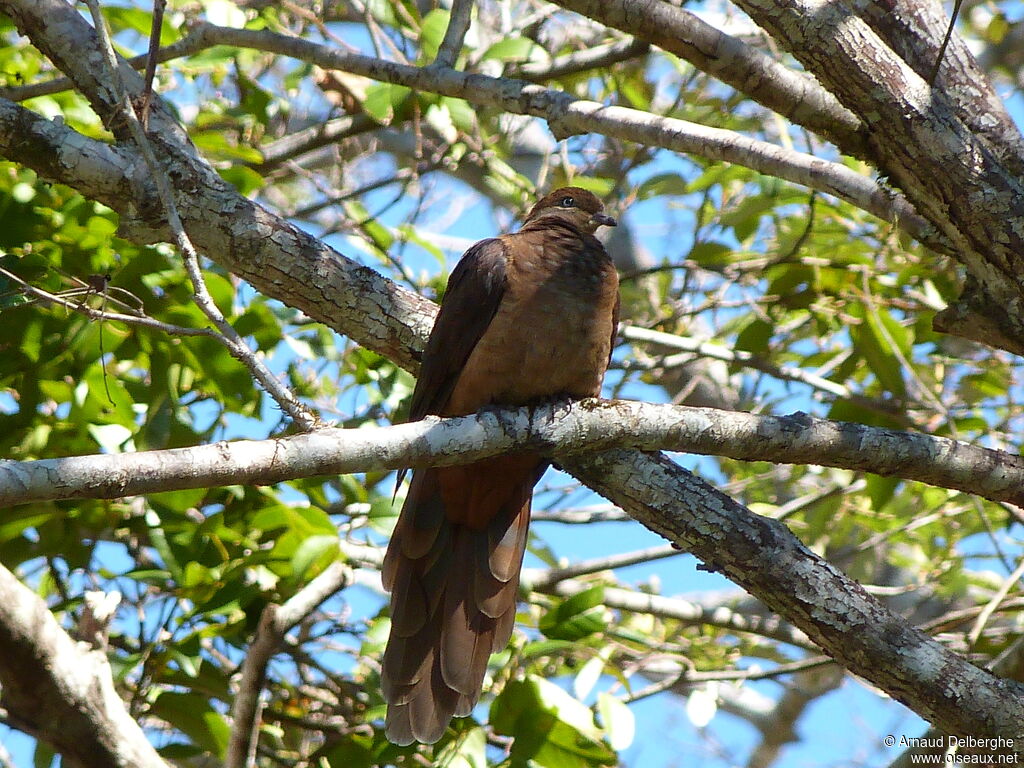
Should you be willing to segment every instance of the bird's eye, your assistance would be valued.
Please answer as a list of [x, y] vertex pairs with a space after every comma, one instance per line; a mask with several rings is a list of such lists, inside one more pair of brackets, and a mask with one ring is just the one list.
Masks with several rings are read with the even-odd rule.
[[575, 201], [573, 197], [567, 196], [562, 199], [560, 203], [561, 207], [571, 208], [575, 206]]

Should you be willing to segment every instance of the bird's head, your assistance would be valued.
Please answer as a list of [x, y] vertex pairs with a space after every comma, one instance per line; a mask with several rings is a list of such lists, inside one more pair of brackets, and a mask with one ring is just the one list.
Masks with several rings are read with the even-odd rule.
[[578, 187], [562, 187], [551, 192], [539, 200], [530, 211], [524, 223], [529, 224], [545, 219], [555, 218], [566, 221], [583, 232], [593, 234], [599, 226], [617, 226], [616, 220], [605, 213], [603, 204], [593, 193]]

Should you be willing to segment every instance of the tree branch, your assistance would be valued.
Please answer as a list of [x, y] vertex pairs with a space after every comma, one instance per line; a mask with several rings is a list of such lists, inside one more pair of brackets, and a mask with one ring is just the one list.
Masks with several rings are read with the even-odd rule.
[[221, 442], [213, 445], [115, 455], [96, 455], [22, 462], [0, 461], [0, 506], [66, 498], [113, 498], [150, 492], [234, 484], [269, 484], [302, 477], [417, 467], [462, 464], [511, 451], [530, 450], [565, 459], [574, 455], [623, 447], [729, 456], [740, 460], [823, 465], [870, 472], [947, 487], [1017, 505], [1024, 505], [1024, 457], [943, 438], [815, 418], [802, 413], [785, 416], [762, 416], [741, 412], [635, 402], [586, 400], [574, 405], [503, 410], [479, 415], [444, 419], [434, 417], [403, 425], [349, 430], [323, 429], [308, 434], [258, 441]]
[[[940, 231], [954, 250], [950, 252], [967, 267], [976, 290], [970, 315], [982, 318], [997, 332], [971, 333], [969, 320], [945, 327], [972, 338], [987, 339], [1021, 355], [1024, 350], [1024, 228], [1024, 186], [1019, 169], [1024, 168], [1024, 145], [1016, 128], [1007, 129], [1002, 108], [993, 115], [977, 112], [978, 97], [961, 101], [960, 88], [948, 91], [930, 85], [913, 67], [923, 63], [913, 55], [908, 62], [889, 46], [852, 3], [811, 0], [738, 0], [738, 4], [763, 28], [790, 51], [829, 90], [863, 119], [879, 172], [889, 177], [918, 211]], [[976, 131], [978, 119], [997, 126], [994, 130]], [[988, 88], [983, 85], [968, 90], [976, 96]], [[936, 52], [941, 41], [933, 41]], [[928, 34], [924, 28], [914, 34]]]
[[655, 116], [642, 111], [577, 99], [566, 93], [516, 80], [464, 73], [454, 69], [437, 66], [423, 68], [350, 53], [297, 38], [264, 31], [236, 29], [199, 22], [192, 30], [209, 42], [266, 51], [299, 59], [329, 69], [336, 69], [411, 88], [461, 98], [479, 106], [495, 107], [516, 114], [526, 114], [544, 118], [558, 139], [587, 132], [734, 163], [839, 197], [886, 221], [893, 222], [918, 239], [943, 251], [941, 239], [899, 195], [884, 189], [870, 179], [838, 164], [728, 131], [673, 118]]
[[788, 68], [766, 53], [720, 31], [687, 10], [662, 0], [554, 0], [555, 4], [647, 41], [686, 60], [700, 70], [712, 75], [770, 109], [831, 141], [846, 153], [867, 159], [867, 146], [861, 133], [863, 125], [858, 117], [844, 106], [808, 74]]
[[473, 4], [473, 0], [453, 0], [450, 11], [449, 22], [439, 48], [433, 65], [439, 67], [453, 67], [463, 44], [464, 39], [470, 27]]
[[41, 599], [19, 581], [15, 575], [0, 564], [0, 679], [7, 716], [12, 725], [50, 745], [62, 755], [69, 765], [79, 768], [168, 768], [124, 706], [114, 687], [110, 668], [104, 652], [90, 649], [87, 643], [76, 643], [60, 626]]
[[[174, 192], [164, 168], [158, 163], [150, 142], [130, 100], [130, 96], [120, 78], [120, 67], [110, 42], [98, 0], [85, 0], [91, 12], [100, 51], [107, 66], [111, 89], [117, 99], [117, 118], [128, 130], [150, 173], [173, 236], [193, 288], [193, 301], [219, 331], [213, 338], [224, 346], [233, 357], [248, 368], [254, 378], [301, 429], [310, 430], [316, 425], [317, 419], [270, 370], [227, 321], [209, 293], [199, 262], [199, 254], [185, 231], [176, 206]], [[150, 91], [146, 88], [144, 104], [148, 107]]]
[[260, 711], [259, 700], [263, 687], [267, 666], [271, 657], [276, 653], [288, 631], [309, 615], [327, 598], [348, 586], [352, 580], [352, 570], [343, 563], [334, 562], [282, 605], [270, 604], [263, 610], [255, 636], [249, 647], [242, 665], [238, 691], [231, 706], [232, 728], [224, 765], [228, 768], [242, 768], [249, 763], [250, 755], [258, 730]]
[[[865, 592], [862, 586], [810, 551], [783, 524], [754, 514], [661, 455], [644, 454], [634, 451], [614, 451], [562, 462], [587, 485], [626, 509], [637, 521], [689, 551], [786, 617], [843, 666], [871, 681], [949, 734], [980, 736], [1024, 736], [1024, 686], [984, 672], [913, 627]], [[1016, 742], [1024, 750], [1024, 738]]]
[[514, 67], [508, 74], [533, 82], [541, 82], [595, 69], [606, 69], [618, 63], [646, 55], [651, 48], [647, 42], [636, 40], [622, 40], [590, 48], [559, 56], [548, 62], [525, 62]]
[[[819, 650], [803, 632], [795, 629], [776, 616], [763, 617], [754, 615], [746, 615], [723, 606], [706, 607], [681, 598], [642, 593], [618, 587], [604, 587], [604, 603], [607, 607], [638, 613], [645, 613], [664, 618], [677, 620], [692, 625], [704, 624], [738, 632], [754, 634], [813, 651]], [[593, 583], [569, 579], [550, 582], [550, 573], [525, 570], [522, 577], [522, 583], [526, 589], [562, 597], [570, 597], [593, 587]]]
[[[12, 87], [0, 87], [0, 98], [18, 102], [46, 95], [63, 92], [73, 88], [74, 84], [70, 78], [63, 76], [47, 81]], [[207, 48], [206, 43], [199, 37], [187, 35], [174, 43], [157, 49], [156, 64], [195, 54]], [[136, 69], [140, 70], [147, 66], [150, 54], [144, 53], [126, 60], [127, 64]]]
[[[240, 195], [203, 162], [162, 137], [158, 139], [166, 157], [173, 158], [175, 177], [190, 194], [177, 194], [176, 204], [190, 238], [201, 250], [259, 290], [305, 312], [314, 319], [336, 327], [346, 327], [348, 336], [415, 372], [418, 366], [418, 352], [437, 312], [434, 303], [392, 283], [378, 273], [351, 260]], [[60, 122], [47, 119], [12, 102], [0, 99], [0, 155], [34, 169], [45, 178], [70, 186], [120, 212], [122, 235], [142, 245], [171, 236], [142, 160], [123, 146], [114, 147], [81, 135]]]
[[531, 588], [540, 591], [550, 590], [560, 582], [599, 572], [612, 570], [642, 563], [647, 563], [683, 554], [670, 544], [666, 544], [636, 551], [615, 554], [590, 560], [581, 561], [562, 567], [548, 569], [531, 577], [530, 584]]

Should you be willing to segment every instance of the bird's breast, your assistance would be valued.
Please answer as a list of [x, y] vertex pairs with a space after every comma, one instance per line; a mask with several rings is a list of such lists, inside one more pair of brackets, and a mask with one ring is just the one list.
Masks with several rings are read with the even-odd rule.
[[613, 265], [602, 250], [592, 254], [574, 254], [574, 258], [560, 260], [541, 250], [528, 253], [510, 264], [507, 289], [496, 314], [469, 357], [452, 394], [447, 412], [451, 414], [471, 413], [488, 404], [520, 405], [555, 396], [584, 397], [598, 395], [610, 352], [614, 308], [619, 286]]

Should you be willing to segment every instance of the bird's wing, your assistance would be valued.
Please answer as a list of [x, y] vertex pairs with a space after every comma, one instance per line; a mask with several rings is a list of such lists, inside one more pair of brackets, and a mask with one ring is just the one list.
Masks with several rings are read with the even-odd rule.
[[500, 238], [481, 240], [467, 250], [451, 274], [442, 304], [423, 356], [423, 363], [412, 398], [409, 421], [417, 421], [429, 414], [438, 414], [442, 412], [467, 360], [496, 313], [505, 293], [507, 257], [505, 244]]

